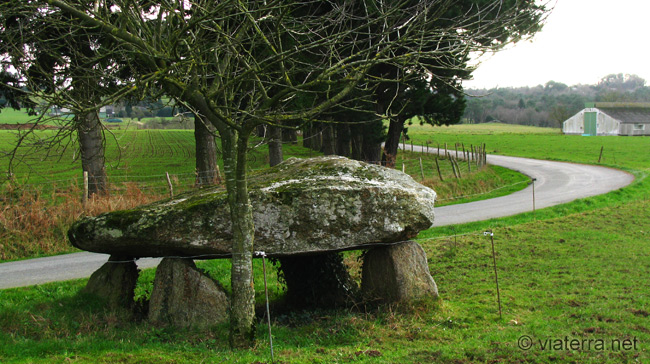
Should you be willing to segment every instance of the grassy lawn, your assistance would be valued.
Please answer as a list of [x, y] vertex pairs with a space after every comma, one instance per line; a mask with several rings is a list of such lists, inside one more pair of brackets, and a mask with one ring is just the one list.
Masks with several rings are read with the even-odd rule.
[[33, 119], [33, 117], [28, 115], [24, 110], [15, 110], [9, 107], [7, 108], [3, 108], [0, 112], [0, 124], [11, 124], [26, 123]]
[[[486, 144], [489, 152], [519, 156], [596, 163], [602, 146], [604, 151], [601, 163], [629, 170], [638, 178], [631, 186], [611, 193], [512, 217], [424, 231], [418, 241], [428, 254], [430, 270], [439, 287], [440, 299], [405, 304], [309, 312], [273, 312], [272, 317], [276, 363], [445, 363], [512, 362], [608, 363], [649, 362], [650, 351], [650, 222], [648, 218], [650, 183], [646, 177], [650, 166], [650, 138], [562, 136], [555, 131], [521, 128], [508, 131], [508, 127], [494, 124], [439, 128], [411, 127], [409, 134], [416, 142]], [[119, 312], [108, 311], [97, 300], [79, 293], [86, 280], [74, 281], [0, 291], [0, 362], [147, 363], [243, 363], [270, 362], [265, 322], [260, 316], [257, 346], [251, 350], [231, 351], [228, 347], [227, 326], [219, 326], [208, 332], [198, 332], [156, 328]], [[228, 261], [205, 261], [198, 264], [226, 286], [230, 278]], [[490, 236], [483, 233], [488, 229], [494, 233], [502, 312], [499, 318]], [[141, 275], [137, 295], [146, 298], [154, 273], [149, 269]], [[269, 276], [272, 298], [281, 297], [282, 288], [273, 272]], [[258, 304], [262, 305], [261, 261], [256, 261]], [[355, 253], [345, 256], [358, 276]]]

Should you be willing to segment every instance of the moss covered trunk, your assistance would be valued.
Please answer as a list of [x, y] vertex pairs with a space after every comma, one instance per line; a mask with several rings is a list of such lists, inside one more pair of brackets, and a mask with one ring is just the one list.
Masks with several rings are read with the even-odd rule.
[[197, 174], [196, 183], [197, 186], [209, 186], [217, 183], [217, 175], [216, 171], [217, 167], [216, 151], [216, 147], [214, 135], [214, 127], [195, 117], [194, 126], [195, 124], [195, 142], [196, 170]]
[[253, 256], [254, 226], [253, 222], [252, 207], [249, 201], [246, 173], [246, 160], [249, 132], [243, 131], [239, 133], [233, 131], [222, 137], [224, 156], [224, 170], [233, 231], [231, 280], [232, 291], [230, 321], [230, 343], [232, 347], [246, 348], [252, 346], [254, 341], [254, 294], [252, 260]]
[[77, 130], [81, 154], [82, 166], [83, 171], [88, 173], [88, 194], [91, 195], [98, 193], [105, 193], [107, 189], [107, 182], [104, 159], [104, 148], [101, 123], [96, 110], [88, 113], [83, 113], [77, 116]]

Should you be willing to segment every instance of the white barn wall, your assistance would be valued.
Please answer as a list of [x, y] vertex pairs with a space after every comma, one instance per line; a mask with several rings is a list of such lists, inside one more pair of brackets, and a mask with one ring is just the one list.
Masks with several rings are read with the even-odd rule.
[[608, 115], [602, 112], [597, 109], [592, 109], [597, 112], [597, 135], [619, 135], [620, 124], [621, 124], [619, 120], [615, 119]]
[[584, 114], [585, 110], [584, 109], [566, 120], [563, 124], [563, 134], [584, 134]]
[[585, 108], [567, 120], [563, 124], [563, 134], [574, 134], [581, 135], [585, 133], [584, 124], [584, 114], [587, 112], [597, 112], [597, 135], [619, 135], [620, 121], [617, 120], [595, 108]]

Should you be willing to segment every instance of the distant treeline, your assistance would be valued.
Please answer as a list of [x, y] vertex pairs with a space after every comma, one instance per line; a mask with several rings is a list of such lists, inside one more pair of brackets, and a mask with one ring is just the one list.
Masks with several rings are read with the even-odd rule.
[[646, 86], [646, 81], [637, 75], [623, 74], [611, 74], [604, 77], [595, 85], [577, 85], [569, 86], [560, 82], [550, 81], [543, 85], [531, 87], [484, 89], [466, 89], [466, 106], [464, 118], [469, 123], [479, 123], [497, 121], [506, 123], [548, 127], [560, 127], [561, 123], [584, 108], [586, 102], [650, 102], [650, 87]]

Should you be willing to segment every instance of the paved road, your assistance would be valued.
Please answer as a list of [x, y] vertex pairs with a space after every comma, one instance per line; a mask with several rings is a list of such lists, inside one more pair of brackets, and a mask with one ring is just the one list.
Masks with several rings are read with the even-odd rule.
[[[534, 178], [535, 208], [538, 209], [569, 202], [577, 199], [606, 193], [627, 186], [635, 179], [631, 174], [618, 170], [596, 166], [492, 155], [488, 155], [486, 160], [489, 164], [501, 166], [515, 170]], [[524, 189], [510, 195], [497, 198], [456, 205], [445, 206], [437, 208], [434, 226], [452, 225], [513, 215], [533, 210], [533, 184]]]
[[[500, 156], [488, 155], [488, 163], [505, 167], [518, 171], [536, 179], [535, 186], [535, 204], [538, 209], [572, 201], [576, 199], [601, 194], [624, 187], [633, 181], [633, 176], [624, 172], [603, 167]], [[33, 259], [0, 264], [0, 289], [87, 277], [109, 259], [107, 255], [84, 252], [51, 257]], [[469, 203], [436, 208], [436, 218], [434, 226], [443, 226], [512, 215], [533, 210], [532, 185], [525, 189], [507, 196]], [[156, 266], [160, 259], [139, 259], [138, 268], [146, 268]]]

